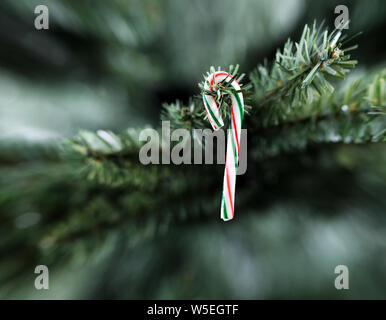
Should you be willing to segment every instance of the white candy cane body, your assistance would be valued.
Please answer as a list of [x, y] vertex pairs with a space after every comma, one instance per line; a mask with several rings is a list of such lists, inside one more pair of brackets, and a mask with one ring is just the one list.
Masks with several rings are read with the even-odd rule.
[[[231, 95], [231, 128], [228, 132], [226, 159], [221, 205], [221, 218], [226, 221], [234, 218], [234, 205], [235, 193], [236, 173], [238, 165], [241, 130], [244, 113], [244, 103], [240, 85], [231, 75], [223, 71], [218, 71], [213, 74], [209, 75], [205, 84], [205, 90], [213, 91], [212, 87], [222, 81], [231, 82], [231, 86], [237, 91]], [[216, 130], [220, 129], [224, 124], [218, 109], [218, 105], [216, 99], [210, 95], [203, 95], [203, 99], [206, 112], [213, 129]]]

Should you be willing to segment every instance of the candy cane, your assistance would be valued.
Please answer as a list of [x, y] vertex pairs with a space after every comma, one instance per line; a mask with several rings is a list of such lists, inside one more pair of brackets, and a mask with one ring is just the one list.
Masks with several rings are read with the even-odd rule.
[[[226, 221], [234, 218], [234, 202], [235, 194], [236, 172], [238, 166], [241, 129], [244, 112], [244, 103], [240, 85], [229, 73], [223, 71], [219, 71], [208, 76], [207, 81], [205, 81], [205, 90], [212, 91], [217, 84], [223, 81], [229, 82], [236, 92], [231, 95], [231, 130], [228, 130], [226, 161], [221, 204], [221, 218]], [[219, 112], [217, 101], [213, 96], [203, 94], [203, 99], [206, 112], [213, 129], [216, 130], [220, 129], [224, 124], [221, 116]]]

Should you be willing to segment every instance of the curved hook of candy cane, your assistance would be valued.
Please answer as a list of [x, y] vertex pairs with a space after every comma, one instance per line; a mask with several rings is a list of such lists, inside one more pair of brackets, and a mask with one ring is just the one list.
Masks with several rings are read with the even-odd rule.
[[[244, 113], [244, 105], [243, 96], [241, 92], [241, 88], [237, 81], [228, 73], [223, 71], [219, 71], [209, 75], [205, 84], [205, 89], [209, 91], [214, 90], [210, 87], [222, 81], [231, 82], [231, 85], [235, 90], [231, 97], [231, 128], [228, 132], [226, 162], [222, 195], [221, 208], [221, 218], [225, 221], [233, 219], [234, 215], [235, 181], [236, 183], [236, 172], [238, 165], [241, 130]], [[203, 95], [204, 104], [208, 117], [213, 129], [216, 130], [220, 129], [224, 124], [218, 109], [218, 104], [214, 97], [210, 95]]]

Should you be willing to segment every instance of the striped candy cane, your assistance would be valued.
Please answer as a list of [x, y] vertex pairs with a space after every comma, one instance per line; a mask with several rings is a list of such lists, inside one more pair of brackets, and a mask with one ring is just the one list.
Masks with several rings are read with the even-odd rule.
[[[205, 81], [205, 90], [209, 91], [213, 91], [218, 83], [223, 81], [230, 82], [232, 87], [237, 91], [231, 95], [231, 130], [228, 130], [226, 161], [223, 186], [221, 206], [221, 218], [226, 221], [234, 218], [234, 202], [235, 194], [236, 172], [238, 166], [239, 154], [239, 150], [241, 130], [244, 112], [244, 103], [240, 85], [229, 73], [223, 71], [219, 71], [208, 76], [207, 81]], [[224, 124], [218, 109], [218, 105], [216, 100], [213, 96], [203, 94], [203, 99], [206, 112], [213, 129], [216, 130], [220, 129]]]

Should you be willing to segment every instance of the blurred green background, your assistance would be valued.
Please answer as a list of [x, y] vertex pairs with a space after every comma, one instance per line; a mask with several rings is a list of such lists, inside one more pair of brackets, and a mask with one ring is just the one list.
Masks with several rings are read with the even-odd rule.
[[[162, 103], [179, 99], [187, 103], [190, 96], [199, 93], [198, 82], [211, 65], [241, 64], [241, 71], [248, 73], [266, 58], [270, 61], [288, 38], [298, 39], [305, 23], [324, 20], [331, 29], [335, 21], [334, 8], [341, 3], [347, 5], [350, 13], [350, 33], [364, 31], [357, 41], [360, 47], [354, 54], [360, 63], [349, 78], [359, 78], [385, 65], [386, 2], [382, 1], [224, 0], [203, 1], [163, 0], [17, 0], [1, 0], [0, 8], [0, 298], [42, 299], [127, 298], [179, 299], [184, 298], [236, 299], [357, 298], [385, 298], [386, 286], [386, 168], [386, 147], [381, 144], [366, 146], [343, 146], [329, 150], [311, 150], [305, 154], [280, 158], [275, 171], [261, 165], [259, 177], [245, 175], [241, 179], [252, 181], [263, 176], [263, 183], [257, 207], [246, 202], [236, 223], [222, 224], [214, 211], [213, 219], [192, 225], [181, 225], [153, 237], [146, 237], [147, 228], [140, 232], [127, 225], [116, 229], [97, 230], [92, 238], [70, 241], [63, 246], [50, 246], [51, 238], [35, 239], [53, 223], [65, 222], [68, 215], [75, 212], [92, 223], [92, 217], [86, 213], [97, 208], [102, 211], [131, 210], [132, 204], [124, 202], [124, 189], [117, 192], [83, 182], [79, 171], [61, 161], [55, 147], [65, 138], [71, 138], [81, 129], [106, 129], [118, 132], [128, 127], [158, 124]], [[50, 269], [50, 290], [38, 291], [33, 287], [36, 264], [46, 264]], [[334, 289], [334, 268], [342, 263], [350, 269], [350, 291]], [[50, 29], [38, 31], [34, 27], [34, 9], [39, 3], [49, 6]], [[117, 197], [121, 203], [119, 210], [111, 204]], [[133, 239], [131, 232], [141, 234]]]

